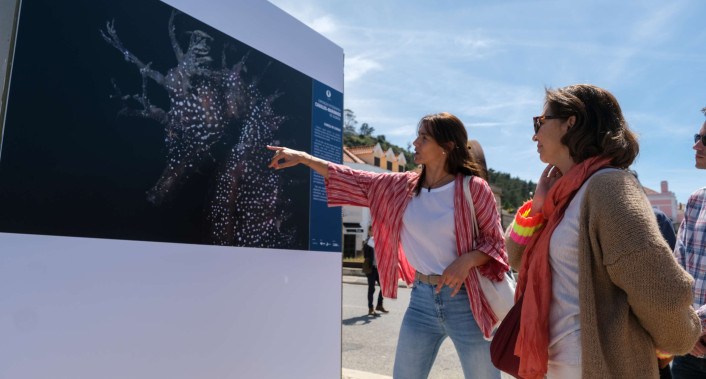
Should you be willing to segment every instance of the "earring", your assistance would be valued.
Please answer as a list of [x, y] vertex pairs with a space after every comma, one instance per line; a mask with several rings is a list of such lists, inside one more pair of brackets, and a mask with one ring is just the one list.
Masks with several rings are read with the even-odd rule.
[[444, 151], [441, 152], [443, 153], [441, 154], [446, 155], [446, 152]]

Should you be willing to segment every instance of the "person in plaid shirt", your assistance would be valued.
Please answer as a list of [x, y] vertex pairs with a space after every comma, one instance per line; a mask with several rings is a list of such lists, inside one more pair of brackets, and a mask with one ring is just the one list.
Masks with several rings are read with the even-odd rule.
[[[695, 280], [693, 291], [694, 296], [693, 306], [701, 320], [703, 330], [706, 335], [706, 186], [693, 193], [689, 199], [684, 214], [684, 219], [680, 226], [674, 253], [677, 260]], [[672, 375], [674, 379], [687, 378], [706, 378], [706, 337], [702, 336], [688, 355], [675, 357], [672, 366]], [[695, 165], [696, 169], [706, 169], [706, 121], [702, 126], [698, 134], [694, 135]], [[706, 116], [706, 107], [702, 111]]]

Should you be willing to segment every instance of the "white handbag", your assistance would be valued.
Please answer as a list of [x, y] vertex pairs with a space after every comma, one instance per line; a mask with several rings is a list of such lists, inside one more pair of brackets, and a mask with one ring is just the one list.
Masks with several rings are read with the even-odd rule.
[[[515, 303], [514, 299], [516, 283], [509, 270], [505, 275], [502, 281], [498, 282], [488, 279], [479, 272], [477, 266], [474, 269], [484, 295], [490, 306], [498, 321], [493, 327], [494, 329], [498, 327], [501, 322]], [[470, 184], [471, 176], [465, 176], [463, 185], [465, 196], [470, 208], [471, 214], [471, 220], [473, 227], [473, 248], [475, 248], [478, 231], [477, 221], [474, 207], [470, 191]]]

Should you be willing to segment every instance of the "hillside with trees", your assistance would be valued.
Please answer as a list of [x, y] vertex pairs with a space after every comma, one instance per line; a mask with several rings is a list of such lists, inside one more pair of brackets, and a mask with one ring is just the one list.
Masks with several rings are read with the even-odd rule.
[[502, 189], [502, 208], [509, 211], [513, 211], [520, 207], [525, 201], [529, 199], [536, 187], [536, 183], [531, 181], [525, 181], [516, 177], [511, 177], [511, 175], [507, 173], [499, 172], [489, 168], [488, 171], [488, 182]]
[[[345, 147], [367, 146], [374, 145], [379, 142], [384, 152], [391, 148], [395, 154], [403, 153], [407, 162], [405, 169], [410, 170], [415, 169], [413, 149], [411, 143], [404, 149], [387, 141], [384, 135], [373, 136], [374, 128], [366, 122], [361, 123], [360, 127], [356, 128], [358, 122], [353, 111], [349, 109], [344, 109], [344, 128], [343, 143]], [[537, 183], [522, 180], [507, 173], [499, 172], [489, 168], [488, 171], [488, 182], [492, 185], [496, 186], [502, 190], [502, 208], [509, 211], [513, 211], [523, 204], [523, 202], [530, 198], [531, 194], [535, 189]]]

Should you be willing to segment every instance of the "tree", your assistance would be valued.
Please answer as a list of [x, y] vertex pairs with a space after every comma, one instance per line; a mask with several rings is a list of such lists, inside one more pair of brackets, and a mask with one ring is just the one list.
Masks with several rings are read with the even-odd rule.
[[355, 114], [352, 110], [348, 109], [344, 109], [344, 133], [351, 134], [356, 134], [356, 126], [358, 122], [357, 122]]
[[374, 131], [374, 127], [370, 127], [369, 124], [364, 122], [361, 126], [360, 129], [360, 134], [364, 136], [372, 136], [372, 134]]

